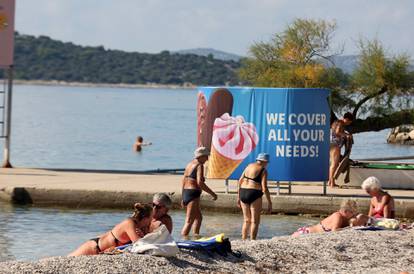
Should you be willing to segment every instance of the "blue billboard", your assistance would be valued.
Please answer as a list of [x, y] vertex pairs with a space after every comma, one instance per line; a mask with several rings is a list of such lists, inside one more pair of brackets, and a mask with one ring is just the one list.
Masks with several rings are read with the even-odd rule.
[[211, 152], [208, 164], [208, 178], [238, 179], [247, 165], [255, 161], [258, 154], [262, 152], [270, 153], [270, 162], [268, 166], [268, 179], [278, 181], [328, 181], [330, 118], [330, 110], [328, 102], [329, 90], [323, 89], [283, 88], [225, 87], [199, 87], [198, 91], [197, 114], [197, 139], [198, 146], [207, 146]]

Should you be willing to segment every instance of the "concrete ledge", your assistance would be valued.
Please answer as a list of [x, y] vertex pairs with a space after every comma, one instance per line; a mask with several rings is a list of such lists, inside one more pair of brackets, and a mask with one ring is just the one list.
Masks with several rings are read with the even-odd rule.
[[[55, 189], [45, 189], [25, 187], [7, 187], [0, 190], [0, 199], [14, 203], [21, 204], [32, 204], [38, 206], [61, 206], [73, 208], [130, 208], [136, 202], [151, 202], [154, 192], [135, 192], [113, 191], [81, 190]], [[272, 196], [273, 213], [327, 215], [337, 210], [343, 200], [348, 199], [356, 200], [359, 206], [360, 212], [368, 212], [369, 202], [369, 198], [363, 197], [330, 196], [284, 195]], [[230, 194], [218, 193], [218, 201], [212, 201], [209, 195], [202, 194], [201, 206], [206, 209], [223, 212], [241, 212], [237, 205], [237, 194]], [[396, 209], [396, 216], [406, 218], [414, 218], [414, 200], [410, 199], [396, 199], [395, 203]], [[175, 208], [180, 208], [181, 196], [178, 192], [171, 195]], [[263, 207], [267, 207], [265, 201]]]

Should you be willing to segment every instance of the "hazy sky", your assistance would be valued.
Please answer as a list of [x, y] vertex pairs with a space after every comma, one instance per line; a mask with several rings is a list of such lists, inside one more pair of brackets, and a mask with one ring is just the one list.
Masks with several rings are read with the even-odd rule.
[[16, 0], [16, 30], [24, 34], [39, 35], [46, 35], [56, 39], [73, 42], [77, 44], [94, 46], [102, 45], [106, 48], [155, 53], [164, 50], [175, 50], [202, 47], [209, 47], [245, 56], [249, 47], [253, 42], [267, 40], [275, 33], [282, 31], [294, 18], [307, 18], [336, 20], [338, 27], [334, 40], [338, 44], [344, 43], [346, 54], [356, 53], [355, 41], [361, 36], [370, 38], [378, 37], [392, 53], [406, 52], [414, 57], [414, 1], [410, 0], [269, 0], [39, 0]]

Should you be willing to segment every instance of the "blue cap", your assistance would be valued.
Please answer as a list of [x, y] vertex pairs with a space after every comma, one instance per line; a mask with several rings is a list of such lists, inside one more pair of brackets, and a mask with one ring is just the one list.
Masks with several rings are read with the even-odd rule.
[[267, 153], [261, 153], [257, 156], [256, 160], [265, 162], [269, 162], [269, 154]]

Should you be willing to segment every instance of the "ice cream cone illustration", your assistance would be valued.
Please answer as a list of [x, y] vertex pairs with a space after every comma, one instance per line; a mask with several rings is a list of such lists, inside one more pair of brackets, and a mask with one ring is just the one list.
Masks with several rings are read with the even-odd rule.
[[215, 120], [213, 128], [213, 132], [211, 150], [208, 166], [208, 178], [220, 178], [224, 179], [228, 178], [237, 167], [250, 153], [257, 145], [259, 138], [256, 132], [255, 126], [251, 123], [247, 123], [242, 116], [231, 117], [227, 112]]

